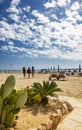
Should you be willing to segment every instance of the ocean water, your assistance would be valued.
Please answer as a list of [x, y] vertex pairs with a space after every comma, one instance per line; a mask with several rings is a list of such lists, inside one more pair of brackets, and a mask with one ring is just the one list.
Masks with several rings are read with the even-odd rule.
[[0, 73], [22, 73], [22, 70], [0, 70]]

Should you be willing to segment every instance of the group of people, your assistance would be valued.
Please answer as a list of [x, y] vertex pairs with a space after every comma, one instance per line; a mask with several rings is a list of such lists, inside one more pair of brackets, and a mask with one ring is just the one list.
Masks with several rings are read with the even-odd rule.
[[33, 65], [32, 68], [28, 67], [26, 71], [26, 69], [27, 68], [23, 67], [23, 73], [24, 79], [26, 76], [26, 72], [28, 74], [28, 78], [30, 78], [31, 73], [33, 78], [34, 77], [35, 69]]

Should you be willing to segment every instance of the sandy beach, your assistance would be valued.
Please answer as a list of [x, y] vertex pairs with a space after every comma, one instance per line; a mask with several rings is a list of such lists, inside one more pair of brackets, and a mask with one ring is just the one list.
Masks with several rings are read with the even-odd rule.
[[[74, 97], [80, 99], [82, 98], [82, 77], [74, 76], [68, 76], [63, 80], [58, 80], [60, 81], [54, 80], [57, 84], [58, 88], [59, 86], [63, 91], [64, 92], [59, 92], [56, 94], [61, 95], [62, 95]], [[36, 75], [32, 78], [31, 76], [29, 80], [27, 74], [25, 78], [24, 78], [22, 74], [23, 73], [15, 73], [17, 74], [12, 74], [15, 76], [16, 82], [15, 88], [18, 89], [24, 88], [31, 85], [35, 82], [37, 82], [42, 83], [45, 79], [45, 81], [49, 81], [49, 74], [34, 74]], [[5, 73], [7, 74], [1, 73], [0, 76], [0, 86], [3, 82], [4, 84], [4, 82], [9, 75], [12, 75], [8, 73]]]
[[[47, 113], [45, 114], [42, 109], [43, 108], [38, 109], [37, 113], [36, 110], [37, 110], [36, 105], [34, 109], [34, 107], [32, 108], [27, 107], [26, 109], [26, 107], [22, 109], [21, 110], [17, 115], [19, 116], [19, 117], [16, 124], [16, 129], [19, 130], [28, 130], [28, 129], [33, 127], [34, 128], [38, 126], [43, 120], [43, 119], [47, 120], [49, 119], [49, 115], [54, 112], [52, 111], [47, 111]], [[61, 88], [63, 92], [60, 92], [56, 93], [60, 96], [61, 95], [65, 96], [69, 96], [77, 99], [78, 100], [82, 100], [82, 77], [78, 77], [68, 76], [64, 79], [66, 80], [58, 80], [60, 81], [54, 80], [57, 84], [59, 88]], [[32, 76], [29, 80], [26, 74], [26, 78], [23, 78], [23, 77], [22, 73], [15, 73], [17, 74], [12, 74], [14, 75], [16, 79], [16, 83], [15, 88], [18, 89], [24, 88], [31, 85], [35, 82], [39, 82], [42, 83], [42, 81], [49, 81], [49, 74], [35, 74], [35, 75], [32, 79]], [[6, 74], [2, 73], [1, 73], [0, 76], [0, 85], [4, 82], [9, 75], [12, 75], [7, 73]], [[12, 129], [14, 129], [13, 127]], [[34, 110], [36, 111], [33, 111]]]

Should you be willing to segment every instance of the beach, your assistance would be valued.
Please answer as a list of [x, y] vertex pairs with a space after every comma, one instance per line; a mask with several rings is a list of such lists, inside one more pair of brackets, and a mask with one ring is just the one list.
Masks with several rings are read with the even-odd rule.
[[[38, 126], [43, 120], [47, 120], [49, 119], [49, 115], [54, 112], [47, 111], [47, 112], [45, 115], [44, 113], [42, 109], [43, 108], [39, 108], [37, 112], [36, 111], [38, 107], [39, 106], [35, 107], [37, 106], [34, 107], [34, 106], [30, 108], [27, 105], [27, 108], [25, 107], [22, 109], [21, 110], [17, 115], [19, 117], [16, 123], [16, 129], [19, 130], [27, 130], [33, 127], [34, 128]], [[72, 97], [79, 101], [81, 100], [82, 102], [82, 77], [74, 76], [65, 76], [67, 77], [63, 80], [60, 80], [58, 81], [54, 79], [52, 80], [56, 82], [58, 87], [62, 89], [62, 92], [57, 92], [57, 95], [60, 96], [67, 96]], [[51, 74], [43, 74], [39, 73], [35, 74], [35, 76], [34, 77], [30, 77], [30, 80], [26, 74], [26, 77], [24, 78], [22, 73], [16, 73], [14, 74], [12, 75], [14, 75], [16, 80], [15, 89], [21, 89], [26, 87], [29, 86], [33, 85], [34, 82], [37, 82], [42, 83], [45, 79], [45, 81], [49, 81], [49, 75]], [[7, 73], [1, 73], [0, 76], [0, 85], [5, 82], [6, 78], [10, 75], [12, 74]], [[13, 127], [12, 129], [14, 129]]]
[[[62, 89], [63, 92], [59, 92], [57, 93], [58, 95], [69, 96], [74, 97], [80, 99], [82, 98], [82, 77], [74, 76], [65, 76], [67, 77], [63, 80], [60, 80], [58, 81], [54, 79], [55, 80], [52, 80], [56, 82], [58, 87]], [[33, 85], [34, 82], [37, 82], [42, 83], [44, 81], [49, 81], [49, 75], [51, 74], [40, 74], [42, 73], [38, 74], [38, 73], [34, 75], [36, 76], [32, 77], [34, 78], [30, 77], [30, 80], [26, 74], [26, 77], [24, 78], [22, 73], [12, 73], [15, 77], [16, 80], [15, 89], [19, 90], [18, 89], [26, 88], [25, 87]], [[6, 78], [10, 75], [12, 74], [8, 73], [1, 73], [0, 76], [0, 85], [5, 82]]]

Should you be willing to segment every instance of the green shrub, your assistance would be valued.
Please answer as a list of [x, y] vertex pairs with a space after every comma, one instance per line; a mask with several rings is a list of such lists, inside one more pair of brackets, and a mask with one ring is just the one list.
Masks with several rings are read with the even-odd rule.
[[28, 88], [26, 90], [28, 94], [28, 99], [27, 97], [26, 105], [31, 105], [37, 103], [39, 103], [41, 100], [41, 98], [39, 94], [33, 91], [35, 90]]
[[58, 88], [56, 83], [52, 81], [51, 83], [47, 81], [48, 82], [43, 81], [43, 84], [37, 83], [39, 82], [34, 83], [32, 87], [33, 87], [33, 91], [37, 94], [39, 94], [41, 98], [41, 103], [43, 104], [47, 104], [48, 102], [48, 98], [47, 97], [48, 95], [52, 96], [56, 96], [56, 92], [58, 92], [63, 91], [59, 88]]
[[56, 91], [57, 92], [63, 91], [59, 88], [58, 88], [56, 83], [52, 81], [51, 83], [49, 82], [47, 82], [43, 81], [43, 84], [38, 83], [40, 82], [35, 82], [32, 87], [30, 90], [30, 88], [26, 88], [26, 90], [28, 94], [28, 96], [26, 104], [30, 104], [31, 105], [35, 103], [47, 104], [48, 102], [48, 98], [47, 97], [48, 95], [57, 97]]

